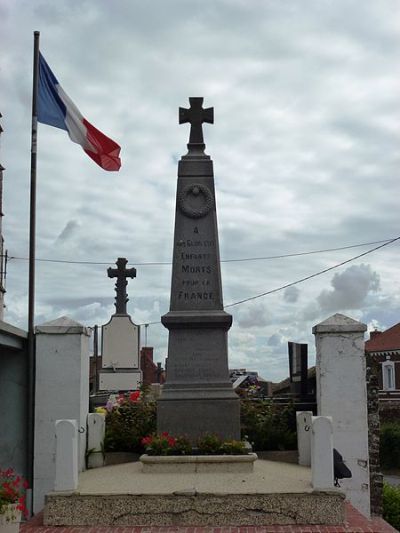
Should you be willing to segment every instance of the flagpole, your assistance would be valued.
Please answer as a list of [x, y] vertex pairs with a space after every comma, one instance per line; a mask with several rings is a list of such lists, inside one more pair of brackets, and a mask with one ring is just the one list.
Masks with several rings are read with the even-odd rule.
[[39, 44], [40, 32], [35, 30], [34, 35], [33, 70], [32, 113], [31, 144], [30, 198], [30, 220], [29, 243], [29, 278], [28, 301], [28, 440], [27, 438], [28, 479], [30, 495], [29, 502], [31, 515], [33, 511], [33, 499], [34, 435], [35, 395], [35, 375], [36, 367], [34, 325], [35, 295], [35, 248], [36, 226], [36, 179], [37, 157], [37, 107], [38, 85], [39, 63]]

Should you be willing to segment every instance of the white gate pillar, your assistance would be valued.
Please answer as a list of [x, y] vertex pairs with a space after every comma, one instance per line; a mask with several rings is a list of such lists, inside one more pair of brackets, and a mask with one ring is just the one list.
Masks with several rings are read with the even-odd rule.
[[331, 416], [333, 421], [333, 445], [342, 456], [345, 463], [352, 473], [352, 478], [340, 480], [340, 484], [350, 502], [361, 512], [366, 516], [370, 517], [369, 463], [366, 373], [366, 367], [364, 347], [364, 332], [368, 329], [366, 325], [341, 314], [336, 314], [312, 328], [316, 341], [316, 370], [318, 415], [325, 416]]

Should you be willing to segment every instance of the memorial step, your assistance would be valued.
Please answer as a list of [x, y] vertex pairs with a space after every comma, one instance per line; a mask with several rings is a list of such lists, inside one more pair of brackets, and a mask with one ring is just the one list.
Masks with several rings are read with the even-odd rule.
[[344, 521], [344, 495], [336, 489], [329, 491], [313, 491], [311, 484], [311, 474], [309, 468], [291, 464], [257, 460], [252, 473], [144, 473], [139, 462], [110, 466], [87, 471], [80, 475], [78, 490], [72, 493], [53, 492], [47, 495], [44, 516], [44, 525], [51, 526], [241, 526], [251, 525], [255, 526], [300, 524], [341, 525]]

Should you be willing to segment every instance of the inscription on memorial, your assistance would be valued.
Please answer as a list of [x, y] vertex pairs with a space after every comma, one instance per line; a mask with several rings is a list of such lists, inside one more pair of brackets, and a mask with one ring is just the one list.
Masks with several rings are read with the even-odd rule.
[[204, 304], [208, 307], [213, 306], [216, 301], [220, 299], [216, 290], [217, 284], [218, 269], [216, 249], [216, 243], [214, 239], [201, 238], [202, 231], [196, 224], [191, 230], [195, 238], [178, 239], [176, 243], [175, 254], [175, 267], [179, 280], [176, 286], [175, 298], [176, 302], [183, 304], [194, 304], [197, 308], [197, 304]]
[[173, 379], [182, 380], [190, 379], [193, 380], [204, 380], [208, 381], [213, 378], [215, 378], [215, 363], [216, 359], [215, 354], [206, 349], [197, 348], [197, 349], [190, 353], [186, 353], [184, 358], [181, 358], [169, 366], [168, 370], [173, 377]]

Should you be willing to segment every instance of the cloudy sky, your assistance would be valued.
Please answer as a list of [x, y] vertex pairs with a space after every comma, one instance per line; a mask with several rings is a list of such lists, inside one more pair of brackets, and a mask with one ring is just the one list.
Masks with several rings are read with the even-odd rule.
[[[4, 132], [1, 139], [0, 160], [4, 167], [4, 234], [9, 255], [5, 320], [24, 329], [27, 325], [29, 182], [33, 30], [41, 31], [41, 51], [64, 89], [89, 121], [121, 145], [122, 168], [119, 173], [105, 173], [61, 130], [39, 124], [37, 212], [37, 258], [64, 261], [85, 261], [104, 264], [77, 264], [37, 261], [36, 324], [66, 315], [87, 325], [104, 324], [113, 312], [114, 281], [107, 278], [106, 269], [121, 255], [137, 268], [137, 278], [129, 283], [129, 311], [137, 324], [156, 322], [169, 308], [171, 265], [145, 265], [152, 262], [170, 263], [172, 254], [177, 162], [186, 151], [189, 125], [178, 125], [178, 106], [188, 107], [188, 96], [204, 96], [204, 107], [214, 106], [215, 123], [204, 127], [207, 152], [214, 159], [221, 260], [262, 258], [330, 249], [387, 240], [398, 236], [400, 161], [400, 3], [396, 0], [201, 0], [56, 0], [0, 0], [0, 102]], [[265, 379], [280, 380], [288, 375], [287, 340], [309, 343], [310, 365], [314, 357], [312, 326], [339, 311], [368, 324], [369, 329], [389, 327], [400, 320], [399, 242], [395, 243], [307, 281], [227, 309], [235, 319], [229, 335], [230, 366], [258, 370]], [[276, 289], [343, 262], [379, 245], [369, 244], [360, 247], [281, 258], [223, 262], [222, 273], [225, 306]], [[155, 359], [162, 362], [167, 352], [167, 330], [155, 323], [147, 328], [148, 344], [155, 347]]]

